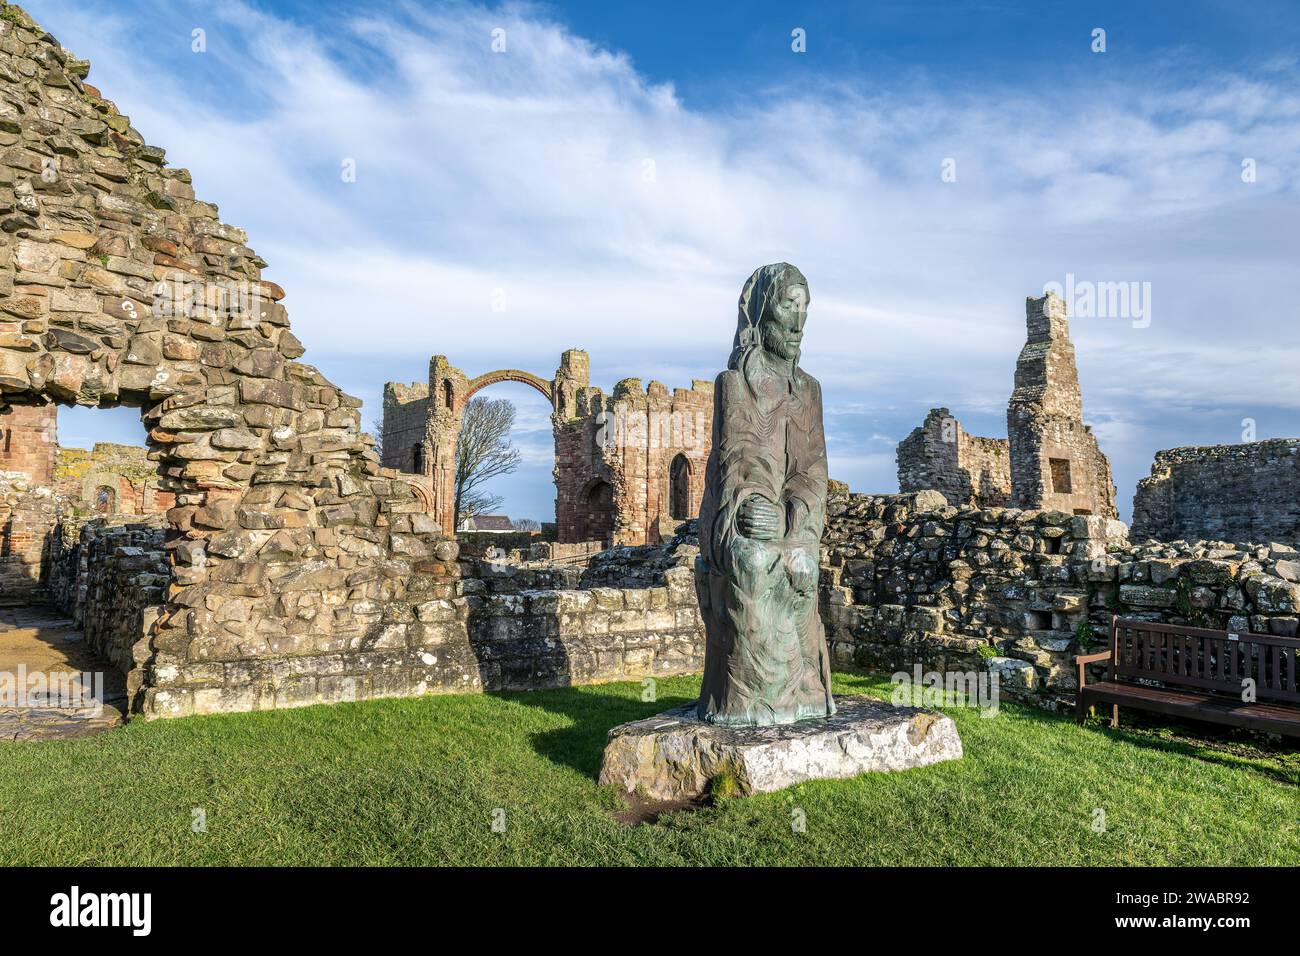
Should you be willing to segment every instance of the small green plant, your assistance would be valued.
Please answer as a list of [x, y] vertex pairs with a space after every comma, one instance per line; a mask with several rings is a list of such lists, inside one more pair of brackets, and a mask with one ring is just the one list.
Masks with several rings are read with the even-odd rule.
[[724, 765], [709, 779], [708, 790], [709, 796], [715, 803], [736, 798], [743, 795], [743, 789], [736, 769], [728, 765]]
[[1194, 607], [1191, 602], [1192, 583], [1188, 580], [1180, 577], [1175, 581], [1176, 599], [1176, 608], [1181, 616], [1194, 626], [1206, 626], [1210, 623], [1208, 615], [1202, 610]]
[[1080, 620], [1075, 630], [1075, 639], [1080, 648], [1086, 651], [1091, 648], [1095, 635], [1091, 623], [1085, 615]]
[[996, 645], [990, 644], [980, 646], [977, 652], [979, 657], [984, 661], [1000, 656], [1000, 651]]
[[109, 255], [102, 253], [97, 255], [98, 260], [100, 261], [102, 266], [107, 267], [109, 260]]

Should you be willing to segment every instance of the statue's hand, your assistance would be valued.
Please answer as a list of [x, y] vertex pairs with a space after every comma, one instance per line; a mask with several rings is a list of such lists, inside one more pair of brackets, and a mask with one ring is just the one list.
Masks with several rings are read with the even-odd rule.
[[786, 566], [791, 588], [799, 595], [806, 598], [812, 596], [815, 590], [818, 574], [818, 568], [814, 559], [807, 550], [800, 548], [791, 551], [788, 557]]
[[757, 495], [752, 495], [743, 502], [738, 511], [736, 521], [737, 527], [741, 534], [754, 540], [769, 541], [781, 537], [783, 531], [784, 515], [781, 509], [771, 502]]
[[789, 579], [793, 590], [802, 595], [808, 595], [813, 592], [816, 580], [816, 570], [807, 570], [795, 568], [790, 571]]

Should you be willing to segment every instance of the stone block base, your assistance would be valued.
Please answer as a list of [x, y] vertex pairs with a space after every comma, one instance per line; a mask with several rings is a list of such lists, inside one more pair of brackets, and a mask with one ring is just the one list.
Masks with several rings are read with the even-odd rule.
[[776, 726], [743, 728], [717, 726], [698, 720], [694, 703], [642, 720], [612, 728], [598, 781], [653, 800], [676, 801], [700, 798], [708, 792], [712, 781], [725, 775], [734, 791], [742, 795], [774, 791], [809, 780], [850, 778], [869, 771], [902, 770], [962, 757], [963, 751], [954, 721], [943, 714], [911, 707], [900, 707], [866, 697], [838, 697], [835, 716]]

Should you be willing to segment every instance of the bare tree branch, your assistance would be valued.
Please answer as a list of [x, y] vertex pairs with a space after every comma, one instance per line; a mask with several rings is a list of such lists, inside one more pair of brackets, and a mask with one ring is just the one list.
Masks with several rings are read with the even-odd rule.
[[506, 399], [490, 400], [476, 396], [465, 405], [457, 441], [455, 482], [454, 521], [457, 529], [465, 518], [486, 513], [500, 506], [501, 496], [487, 494], [481, 487], [489, 480], [515, 471], [520, 461], [520, 452], [510, 444], [509, 437], [515, 418], [515, 407]]

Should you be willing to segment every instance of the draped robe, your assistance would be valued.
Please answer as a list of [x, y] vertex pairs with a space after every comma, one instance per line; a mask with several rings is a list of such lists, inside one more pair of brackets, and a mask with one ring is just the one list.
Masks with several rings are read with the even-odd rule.
[[[716, 380], [713, 438], [699, 523], [701, 553], [696, 565], [696, 584], [707, 634], [704, 678], [697, 712], [701, 719], [718, 724], [743, 726], [779, 724], [834, 713], [827, 646], [817, 606], [817, 578], [828, 478], [819, 382], [797, 368], [792, 378], [762, 368], [758, 347], [747, 351], [736, 368], [722, 372]], [[755, 494], [779, 506], [784, 532], [770, 542], [748, 538], [739, 532], [735, 521], [742, 503]]]

